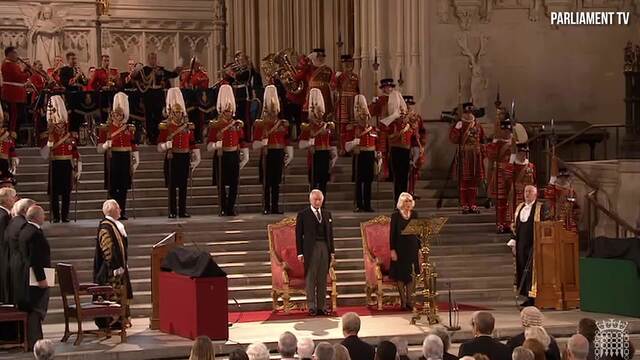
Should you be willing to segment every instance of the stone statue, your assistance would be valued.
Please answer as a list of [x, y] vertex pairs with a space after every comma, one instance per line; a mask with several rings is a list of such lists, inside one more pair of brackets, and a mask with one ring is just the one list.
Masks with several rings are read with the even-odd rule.
[[56, 56], [63, 56], [62, 51], [65, 11], [61, 8], [56, 13], [54, 5], [48, 5], [22, 7], [21, 10], [25, 16], [24, 20], [29, 30], [27, 34], [27, 41], [30, 57], [35, 60], [40, 60], [45, 67], [53, 67]]
[[462, 54], [468, 57], [469, 61], [469, 66], [471, 70], [470, 91], [471, 96], [474, 103], [477, 107], [483, 107], [487, 106], [487, 98], [488, 80], [484, 76], [483, 70], [480, 64], [480, 58], [486, 54], [486, 45], [488, 41], [488, 37], [484, 35], [480, 36], [480, 43], [478, 51], [474, 54], [470, 49], [468, 43], [468, 38], [466, 35], [458, 38], [458, 45], [460, 46]]
[[637, 63], [636, 58], [634, 54], [634, 50], [633, 45], [631, 41], [629, 41], [626, 46], [624, 50], [624, 71], [626, 72], [633, 71], [634, 67]]

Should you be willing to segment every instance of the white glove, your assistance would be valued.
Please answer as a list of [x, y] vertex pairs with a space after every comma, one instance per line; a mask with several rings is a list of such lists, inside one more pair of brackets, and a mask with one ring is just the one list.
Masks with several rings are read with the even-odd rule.
[[305, 149], [309, 147], [310, 145], [310, 144], [309, 140], [300, 140], [299, 143], [299, 148], [301, 149]]
[[240, 151], [240, 161], [239, 165], [240, 169], [244, 168], [244, 166], [248, 163], [249, 159], [249, 149], [247, 148], [241, 148]]
[[255, 149], [259, 149], [263, 146], [263, 142], [262, 141], [254, 140], [252, 144], [252, 148]]
[[200, 164], [201, 160], [201, 154], [200, 149], [193, 149], [191, 153], [191, 160], [190, 165], [192, 169], [194, 169]]
[[353, 141], [353, 142], [355, 146], [359, 146], [360, 144], [360, 138], [355, 138]]
[[215, 143], [213, 142], [209, 142], [207, 145], [207, 151], [210, 152], [216, 151], [215, 150]]
[[82, 173], [82, 163], [83, 162], [79, 161], [77, 163], [77, 171], [75, 177], [77, 182], [80, 178]]
[[310, 138], [309, 140], [309, 144], [310, 146], [314, 146], [315, 144], [315, 138]]
[[132, 170], [134, 173], [137, 169], [139, 165], [140, 158], [139, 155], [139, 151], [136, 151], [132, 152], [132, 159], [133, 163], [132, 164]]
[[269, 139], [267, 138], [263, 138], [261, 142], [262, 144], [262, 146], [267, 146], [269, 141]]
[[172, 141], [170, 140], [165, 143], [166, 149], [167, 150], [172, 149]]
[[331, 161], [330, 165], [332, 169], [334, 167], [336, 163], [338, 158], [337, 147], [333, 146], [331, 148]]
[[124, 274], [125, 272], [124, 268], [120, 267], [120, 268], [113, 270], [113, 275], [115, 276], [119, 276]]
[[511, 249], [513, 255], [515, 256], [516, 254], [516, 240], [514, 239], [510, 239], [507, 243], [507, 247], [508, 245]]
[[[357, 140], [352, 140], [345, 143], [345, 149], [347, 152], [351, 152], [354, 147], [356, 146], [355, 141]], [[356, 139], [358, 140], [360, 139]]]
[[15, 157], [13, 158], [11, 158], [11, 162], [10, 171], [12, 174], [16, 175], [17, 171], [17, 168], [19, 164], [19, 158]]
[[509, 159], [509, 163], [514, 164], [516, 161], [516, 154], [511, 154]]
[[293, 147], [291, 146], [286, 146], [285, 149], [285, 155], [284, 162], [284, 166], [287, 167], [293, 159], [294, 157]]
[[411, 150], [410, 162], [412, 166], [414, 166], [419, 158], [420, 154], [420, 149], [417, 147], [412, 147]]
[[377, 158], [375, 171], [376, 175], [380, 173], [382, 169], [383, 161], [382, 157], [378, 157], [380, 158]]
[[102, 144], [103, 149], [106, 150], [107, 150], [112, 147], [112, 140], [106, 140], [108, 141], [104, 141], [106, 142]]
[[550, 185], [555, 185], [556, 181], [557, 181], [557, 177], [555, 176], [551, 176], [549, 182]]
[[40, 154], [41, 158], [46, 159], [50, 158], [49, 157], [50, 151], [50, 147], [46, 146], [42, 146], [44, 147], [40, 148]]
[[163, 143], [158, 143], [157, 147], [157, 151], [160, 152], [165, 152], [173, 147], [171, 141], [168, 141]]
[[461, 129], [463, 125], [462, 122], [463, 121], [458, 121], [455, 126], [455, 128], [459, 130], [460, 129]]
[[216, 149], [221, 149], [222, 147], [222, 140], [217, 140], [219, 141], [216, 141], [214, 146], [215, 146]]
[[46, 146], [50, 148], [53, 146], [53, 142], [52, 141], [48, 141]]

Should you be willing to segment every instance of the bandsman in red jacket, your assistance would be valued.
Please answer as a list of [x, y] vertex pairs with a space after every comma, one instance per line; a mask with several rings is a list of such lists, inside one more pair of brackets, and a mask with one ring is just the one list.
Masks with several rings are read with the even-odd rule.
[[24, 123], [26, 117], [27, 87], [29, 84], [29, 79], [31, 75], [29, 68], [23, 68], [19, 62], [18, 52], [15, 47], [10, 46], [5, 49], [5, 58], [1, 66], [2, 80], [2, 100], [8, 105], [9, 113], [9, 132], [16, 132], [20, 124]]

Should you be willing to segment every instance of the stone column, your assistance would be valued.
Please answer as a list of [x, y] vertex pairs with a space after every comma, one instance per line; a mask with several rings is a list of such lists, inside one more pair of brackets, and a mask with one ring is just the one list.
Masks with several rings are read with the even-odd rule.
[[637, 65], [635, 67], [624, 72], [625, 80], [625, 134], [622, 145], [624, 158], [631, 159], [640, 159], [640, 70]]

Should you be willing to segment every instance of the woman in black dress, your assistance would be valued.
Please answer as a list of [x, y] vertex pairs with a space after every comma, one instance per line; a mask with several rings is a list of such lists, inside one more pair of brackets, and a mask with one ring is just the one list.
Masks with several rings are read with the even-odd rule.
[[400, 295], [401, 307], [410, 311], [413, 307], [413, 301], [412, 297], [414, 289], [413, 274], [419, 272], [419, 266], [418, 253], [420, 246], [419, 238], [415, 235], [401, 235], [410, 220], [418, 218], [417, 212], [413, 211], [415, 203], [411, 194], [404, 192], [399, 195], [397, 206], [397, 210], [391, 215], [390, 232], [390, 245], [391, 253], [390, 276], [397, 281], [398, 288]]

